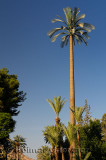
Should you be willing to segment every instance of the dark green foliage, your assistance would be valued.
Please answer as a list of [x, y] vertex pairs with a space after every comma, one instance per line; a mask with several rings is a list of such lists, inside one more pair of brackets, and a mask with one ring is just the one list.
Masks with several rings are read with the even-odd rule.
[[12, 151], [12, 147], [11, 143], [7, 137], [5, 139], [4, 137], [1, 141], [1, 144], [3, 144], [4, 151], [7, 153], [10, 153], [11, 149]]
[[0, 113], [0, 146], [3, 146], [3, 154], [5, 159], [7, 159], [7, 153], [9, 153], [10, 152], [12, 148], [11, 144], [8, 139], [9, 138], [9, 134], [12, 132], [13, 132], [15, 126], [15, 122], [12, 118], [10, 113], [2, 113], [4, 112]]
[[101, 146], [101, 150], [102, 160], [106, 160], [106, 141], [103, 141], [102, 145]]
[[106, 149], [105, 151], [106, 145], [106, 141], [102, 141], [101, 128], [101, 124], [99, 120], [90, 120], [90, 121], [89, 125], [86, 125], [80, 128], [80, 137], [81, 141], [82, 155], [84, 159], [85, 156], [85, 154], [88, 150], [88, 152], [92, 152], [91, 153], [89, 160], [105, 160], [105, 156], [104, 156], [106, 153]]
[[7, 154], [11, 152], [12, 150], [12, 146], [8, 139], [6, 138], [8, 137], [1, 139], [0, 143], [0, 147], [1, 145], [3, 147], [1, 151], [2, 155], [1, 153], [1, 159], [0, 160], [2, 160], [3, 157], [3, 160], [7, 160]]
[[[78, 139], [76, 135], [77, 133], [77, 128], [79, 131], [80, 142], [81, 150], [81, 159], [84, 160], [106, 160], [106, 141], [105, 137], [106, 133], [106, 114], [104, 114], [101, 121], [97, 119], [91, 119], [90, 110], [90, 106], [88, 106], [87, 101], [86, 99], [84, 107], [76, 107], [75, 113], [74, 113], [76, 121], [75, 130], [75, 132], [73, 132], [70, 128], [70, 127], [66, 127], [63, 125], [62, 135], [61, 133], [59, 137], [59, 132], [57, 127], [55, 126], [50, 126], [46, 127], [44, 132], [43, 133], [46, 143], [47, 143], [51, 144], [52, 148], [56, 148], [55, 147], [59, 150], [58, 154], [59, 158], [59, 160], [62, 160], [61, 146], [62, 146], [64, 154], [66, 160], [69, 159], [69, 149], [73, 138], [74, 138], [76, 145], [75, 151], [76, 157], [77, 160], [79, 160], [79, 154]], [[83, 111], [85, 111], [85, 115], [83, 118], [82, 115]], [[74, 133], [75, 137], [72, 136], [72, 133]], [[61, 123], [58, 125], [61, 126]], [[81, 123], [80, 121], [81, 119]], [[70, 122], [69, 125], [70, 126]], [[69, 129], [69, 133], [68, 131]]]
[[0, 113], [0, 140], [5, 138], [9, 136], [9, 133], [13, 132], [15, 124], [15, 121], [14, 121], [9, 113], [2, 113], [4, 112]]
[[5, 68], [4, 68], [0, 70], [0, 145], [3, 145], [5, 156], [11, 149], [11, 144], [8, 140], [9, 138], [9, 134], [14, 131], [15, 123], [15, 122], [12, 118], [12, 116], [14, 116], [18, 115], [19, 111], [18, 112], [18, 107], [22, 105], [21, 102], [23, 102], [25, 100], [25, 96], [26, 94], [22, 92], [24, 91], [19, 91], [19, 82], [16, 75], [12, 75], [8, 73], [9, 71]]
[[105, 140], [106, 142], [106, 112], [102, 117], [101, 128], [102, 126], [102, 132], [103, 140]]
[[5, 68], [4, 68], [0, 70], [0, 112], [3, 112], [10, 113], [12, 117], [13, 116], [18, 115], [19, 111], [17, 110], [20, 105], [21, 107], [21, 101], [22, 103], [25, 99], [25, 95], [27, 94], [23, 93], [23, 91], [19, 91], [19, 82], [16, 75], [13, 74], [13, 75], [8, 74], [9, 71]]

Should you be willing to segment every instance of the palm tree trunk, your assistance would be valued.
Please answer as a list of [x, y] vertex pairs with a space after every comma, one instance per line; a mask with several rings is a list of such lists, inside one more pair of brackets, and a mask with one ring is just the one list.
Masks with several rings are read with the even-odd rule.
[[17, 154], [15, 152], [15, 159], [17, 159]]
[[19, 160], [19, 144], [17, 147], [17, 160]]
[[73, 50], [73, 39], [71, 35], [70, 38], [70, 107], [72, 110], [70, 110], [70, 118], [71, 124], [75, 124], [75, 119], [74, 115], [72, 111], [73, 110], [74, 112], [75, 108], [75, 98], [74, 83], [74, 65]]
[[56, 124], [57, 127], [60, 123], [60, 118], [57, 116], [55, 120]]
[[72, 144], [69, 149], [69, 160], [72, 160]]
[[65, 160], [64, 152], [63, 149], [62, 144], [60, 147], [62, 155], [62, 160]]
[[80, 160], [81, 160], [81, 151], [80, 138], [78, 128], [77, 129], [77, 137], [78, 143], [79, 155]]
[[[70, 112], [70, 122], [71, 124], [75, 124], [75, 118], [73, 113], [72, 110], [75, 111], [75, 97], [74, 82], [74, 64], [73, 49], [73, 38], [74, 37], [70, 36], [70, 109], [71, 107]], [[75, 141], [73, 141], [72, 146], [73, 146], [73, 150], [75, 151]], [[73, 153], [73, 160], [76, 160], [75, 156], [75, 152], [74, 151]]]
[[51, 160], [55, 160], [55, 158], [54, 147], [52, 147], [51, 150]]
[[58, 151], [56, 146], [55, 149], [55, 154], [56, 160], [59, 160], [58, 155]]
[[17, 159], [17, 152], [15, 150], [15, 159]]
[[7, 154], [6, 150], [2, 151], [5, 152], [3, 154], [3, 158], [6, 160], [7, 160]]
[[5, 159], [7, 160], [7, 150], [6, 152]]

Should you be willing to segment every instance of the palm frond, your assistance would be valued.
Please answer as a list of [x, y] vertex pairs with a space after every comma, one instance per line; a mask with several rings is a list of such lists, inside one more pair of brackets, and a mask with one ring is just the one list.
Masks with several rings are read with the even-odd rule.
[[67, 25], [67, 23], [61, 16], [57, 15], [57, 17], [59, 17], [63, 22], [63, 23]]
[[75, 107], [75, 111], [74, 111], [70, 108], [73, 113], [75, 117], [75, 119], [78, 125], [81, 120], [82, 115], [85, 110], [85, 107]]
[[63, 48], [65, 44], [65, 41], [61, 41], [61, 45], [60, 43], [61, 48]]
[[80, 31], [83, 30], [81, 31], [91, 32], [91, 29], [89, 29], [84, 27], [82, 28], [78, 28], [77, 27], [76, 32], [79, 31]]
[[74, 37], [75, 35], [76, 40], [79, 45], [81, 44], [82, 40], [79, 36], [80, 35], [75, 34]]
[[84, 23], [78, 23], [77, 26], [79, 26], [84, 30], [88, 32], [92, 32], [90, 31], [95, 28], [94, 27], [92, 24], [92, 28], [90, 24]]
[[49, 142], [53, 147], [54, 145], [53, 137], [52, 139], [50, 135], [51, 135], [51, 127], [48, 126], [44, 128], [46, 129], [43, 131], [44, 139], [46, 142], [46, 143]]
[[77, 23], [82, 19], [85, 18], [85, 14], [80, 14], [82, 15], [77, 16], [75, 21], [77, 25]]
[[67, 101], [67, 99], [66, 101], [64, 97], [62, 101], [61, 99], [61, 103], [62, 107], [64, 106]]
[[[67, 45], [69, 40], [69, 37], [67, 36], [71, 36], [73, 37], [74, 45], [75, 43], [75, 38], [78, 44], [81, 44], [83, 41], [87, 46], [88, 42], [85, 40], [90, 38], [87, 33], [90, 32], [96, 28], [92, 25], [87, 23], [83, 23], [79, 21], [83, 19], [84, 17], [85, 19], [85, 14], [78, 15], [80, 11], [79, 10], [78, 8], [74, 8], [73, 10], [69, 7], [65, 7], [67, 8], [63, 8], [64, 13], [66, 17], [66, 21], [61, 17], [57, 15], [58, 18], [56, 20], [56, 18], [52, 20], [53, 24], [55, 22], [61, 22], [65, 24], [65, 26], [61, 26], [61, 28], [57, 28], [53, 29], [52, 30], [48, 32], [48, 35], [51, 39], [52, 38], [52, 43], [53, 42], [55, 41], [57, 37], [61, 35], [66, 31], [66, 36], [64, 36], [60, 39], [62, 40], [61, 43], [61, 47], [63, 47]], [[60, 33], [54, 36], [53, 39], [52, 37], [54, 35], [57, 31], [61, 31], [63, 33]]]
[[73, 10], [73, 19], [76, 19], [77, 16], [80, 11], [78, 10], [80, 9], [75, 7]]
[[47, 100], [50, 105], [53, 109], [57, 116], [58, 116], [60, 112], [67, 100], [63, 100], [65, 99], [61, 100], [61, 96], [57, 97], [55, 96], [53, 97], [54, 99], [54, 103], [52, 100], [48, 99]]
[[84, 37], [80, 36], [80, 37], [86, 45], [87, 47], [88, 43]]
[[90, 157], [91, 153], [92, 152], [88, 152], [84, 159], [85, 160], [86, 160]]
[[68, 8], [63, 8], [64, 14], [65, 14], [68, 25], [70, 24], [71, 20], [71, 8], [67, 7]]
[[81, 22], [76, 25], [82, 28], [84, 27], [84, 23]]
[[73, 43], [75, 46], [75, 36], [71, 36], [73, 37]]
[[82, 107], [76, 107], [75, 109], [75, 113], [76, 121], [79, 123], [81, 119], [82, 115], [84, 111], [84, 108]]
[[96, 29], [94, 28], [96, 27], [92, 25], [87, 23], [84, 23], [84, 27], [86, 27], [92, 30]]
[[80, 41], [86, 43], [84, 44], [88, 45], [88, 43], [84, 37], [79, 34], [76, 33], [75, 37], [77, 35]]
[[75, 139], [75, 130], [76, 130], [74, 125], [73, 125], [68, 122], [68, 126], [66, 127], [63, 123], [62, 126], [64, 133], [66, 136], [71, 146], [73, 139]]
[[65, 44], [64, 44], [66, 47], [69, 41], [69, 36], [68, 36], [65, 41]]
[[52, 100], [48, 99], [47, 100], [48, 102], [56, 114], [56, 110], [55, 105]]
[[76, 33], [83, 35], [84, 31], [82, 30], [78, 30], [80, 31], [76, 31]]
[[54, 36], [51, 40], [52, 42], [56, 42], [54, 41], [56, 40], [58, 36], [65, 34], [66, 34], [66, 32], [62, 32]]
[[70, 144], [72, 143], [72, 139], [70, 139], [69, 133], [66, 126], [63, 124], [62, 125], [64, 133], [66, 136]]
[[48, 142], [53, 146], [57, 147], [59, 143], [62, 139], [63, 134], [62, 129], [61, 127], [52, 126], [48, 126], [44, 128], [46, 129], [43, 131], [43, 135], [46, 137], [44, 137], [46, 141], [47, 142]]
[[54, 19], [50, 21], [53, 23], [58, 22], [65, 22], [62, 20], [58, 19]]
[[60, 28], [55, 28], [51, 30], [47, 33], [50, 38], [58, 31], [63, 30]]
[[61, 48], [63, 48], [65, 44], [65, 46], [68, 44], [69, 40], [69, 35], [65, 35], [67, 36], [64, 36], [60, 39], [62, 39], [61, 44]]
[[89, 37], [87, 32], [83, 32], [83, 34], [82, 34], [86, 39], [90, 39], [90, 35]]
[[66, 35], [62, 37], [61, 36], [61, 41], [64, 42], [66, 38], [67, 35]]

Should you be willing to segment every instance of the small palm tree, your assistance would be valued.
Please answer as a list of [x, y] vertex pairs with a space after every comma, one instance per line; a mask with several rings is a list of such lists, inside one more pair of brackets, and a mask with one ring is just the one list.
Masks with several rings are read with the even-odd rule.
[[52, 100], [48, 99], [47, 100], [50, 105], [53, 109], [56, 114], [56, 119], [55, 120], [57, 125], [58, 125], [60, 121], [59, 114], [64, 105], [67, 101], [67, 100], [62, 99], [61, 101], [61, 96], [57, 97], [55, 96], [53, 97], [54, 99], [54, 103]]
[[44, 138], [47, 144], [47, 141], [51, 146], [51, 158], [54, 160], [55, 160], [55, 155], [54, 148], [55, 146], [53, 137], [51, 136], [52, 128], [53, 127], [48, 126], [44, 128], [46, 129], [43, 131]]
[[67, 138], [70, 145], [69, 150], [69, 154], [70, 160], [74, 159], [73, 158], [72, 154], [73, 156], [73, 149], [74, 149], [72, 145], [73, 141], [73, 139], [74, 141], [76, 136], [75, 131], [75, 126], [69, 123], [68, 124], [67, 128], [63, 123], [62, 126], [63, 130], [65, 135]]
[[16, 157], [17, 151], [15, 150], [17, 150], [16, 146], [17, 148], [15, 141], [11, 139], [8, 139], [11, 144], [12, 149], [12, 153], [15, 154], [15, 160], [17, 156]]
[[43, 131], [43, 134], [47, 143], [48, 141], [50, 143], [52, 147], [51, 151], [52, 155], [53, 158], [55, 153], [55, 156], [56, 160], [58, 160], [58, 147], [62, 139], [63, 135], [62, 128], [55, 126], [47, 126], [46, 128], [45, 126], [45, 131]]
[[37, 156], [37, 160], [51, 160], [50, 150], [48, 146], [40, 146], [42, 147], [38, 149]]
[[23, 136], [18, 135], [14, 137], [14, 140], [10, 140], [12, 144], [14, 153], [18, 154], [17, 155], [17, 160], [19, 160], [19, 152], [23, 150], [21, 149], [24, 149], [26, 145], [25, 141], [26, 143], [25, 138], [21, 137]]
[[82, 117], [83, 112], [85, 111], [85, 107], [75, 107], [75, 111], [72, 110], [73, 113], [75, 117], [76, 123], [77, 137], [78, 144], [79, 152], [79, 156], [80, 160], [81, 160], [81, 150], [80, 139], [79, 130], [80, 124]]

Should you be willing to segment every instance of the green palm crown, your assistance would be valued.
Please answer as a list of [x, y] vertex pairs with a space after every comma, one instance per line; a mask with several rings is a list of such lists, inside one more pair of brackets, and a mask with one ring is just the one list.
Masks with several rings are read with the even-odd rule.
[[57, 118], [58, 117], [61, 110], [67, 101], [68, 100], [64, 100], [64, 97], [62, 100], [60, 95], [59, 97], [54, 96], [53, 99], [54, 97], [54, 103], [52, 100], [48, 99], [47, 100], [50, 105], [53, 109], [56, 114]]
[[[75, 44], [75, 40], [76, 40], [78, 44], [82, 44], [80, 43], [83, 42], [87, 45], [88, 44], [86, 40], [90, 38], [88, 35], [88, 32], [92, 32], [90, 31], [95, 29], [96, 28], [92, 25], [87, 23], [83, 23], [79, 21], [83, 19], [84, 17], [85, 19], [85, 14], [83, 14], [79, 15], [79, 8], [75, 8], [72, 10], [71, 8], [67, 7], [68, 8], [64, 8], [63, 10], [66, 17], [66, 21], [61, 17], [58, 15], [56, 16], [60, 19], [54, 19], [53, 18], [52, 23], [59, 22], [61, 22], [65, 25], [63, 26], [62, 24], [61, 28], [55, 28], [51, 30], [48, 32], [48, 36], [50, 37], [52, 42], [55, 42], [56, 38], [60, 35], [63, 35], [61, 39], [61, 47], [62, 47], [66, 46], [69, 40], [70, 36], [72, 36], [74, 44]], [[54, 35], [56, 32], [60, 32], [58, 34]]]

